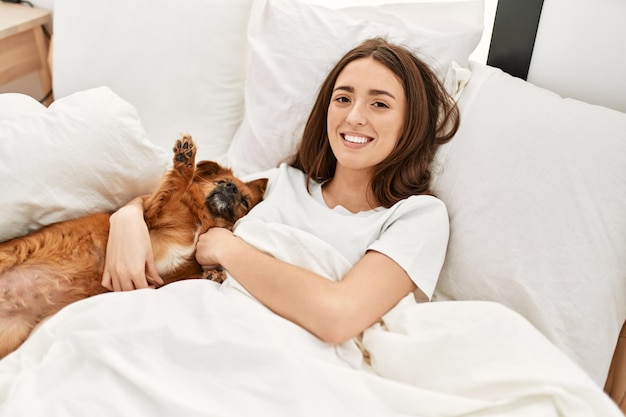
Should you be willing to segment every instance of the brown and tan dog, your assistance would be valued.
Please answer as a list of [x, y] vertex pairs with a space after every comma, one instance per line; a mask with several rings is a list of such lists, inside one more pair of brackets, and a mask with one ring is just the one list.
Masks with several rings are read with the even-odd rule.
[[[0, 359], [19, 347], [37, 324], [70, 303], [109, 291], [101, 285], [109, 227], [110, 213], [99, 213], [53, 224], [31, 234], [0, 244]], [[230, 227], [262, 199], [268, 180], [261, 179], [245, 183], [233, 176], [232, 171], [210, 161], [195, 162], [196, 148], [190, 136], [184, 136], [175, 143], [172, 169], [166, 173], [158, 189], [144, 200], [144, 217], [149, 230], [157, 269], [166, 284], [187, 278], [208, 278], [221, 282], [224, 276], [213, 271], [205, 273], [195, 259], [195, 246], [199, 235], [212, 227]]]

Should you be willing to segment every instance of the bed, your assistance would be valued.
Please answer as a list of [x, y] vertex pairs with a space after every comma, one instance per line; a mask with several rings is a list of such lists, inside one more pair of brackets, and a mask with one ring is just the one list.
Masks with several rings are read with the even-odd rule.
[[[56, 0], [54, 10], [53, 82], [55, 102], [47, 108], [23, 94], [0, 94], [0, 187], [3, 191], [0, 242], [55, 221], [97, 210], [114, 210], [136, 195], [152, 191], [171, 160], [170, 147], [180, 132], [191, 133], [199, 147], [199, 158], [223, 162], [245, 177], [273, 166], [291, 154], [321, 79], [336, 59], [361, 39], [381, 35], [409, 46], [432, 64], [459, 105], [462, 123], [455, 138], [440, 149], [432, 166], [434, 192], [448, 207], [451, 230], [449, 248], [432, 303], [415, 304], [409, 295], [358, 339], [333, 347], [267, 310], [231, 278], [221, 285], [201, 280], [182, 281], [159, 289], [105, 294], [70, 305], [38, 327], [22, 347], [0, 361], [0, 416], [140, 415], [153, 416], [261, 415], [276, 416], [622, 416], [626, 406], [626, 333], [626, 106], [620, 78], [626, 63], [615, 58], [600, 68], [607, 88], [589, 88], [589, 63], [553, 56], [555, 18], [563, 14], [564, 0], [499, 2], [487, 64], [470, 59], [484, 32], [484, 1], [332, 0], [150, 0], [93, 2]], [[279, 257], [338, 279], [349, 265], [323, 242], [285, 227], [251, 225], [237, 233]], [[586, 16], [584, 1], [569, 1], [567, 10], [603, 24], [603, 31], [589, 31], [615, 47], [626, 38], [618, 18], [626, 9], [620, 2], [597, 2]], [[556, 30], [558, 36], [572, 39], [573, 34]]]

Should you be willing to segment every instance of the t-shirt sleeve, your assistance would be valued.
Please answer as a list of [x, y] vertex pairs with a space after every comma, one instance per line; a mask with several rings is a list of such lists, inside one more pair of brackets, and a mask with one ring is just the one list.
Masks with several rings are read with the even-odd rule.
[[449, 220], [446, 208], [442, 201], [434, 197], [414, 196], [402, 202], [388, 220], [378, 239], [367, 248], [384, 254], [392, 259], [402, 267], [418, 287], [430, 299], [433, 294], [445, 257], [449, 236]]

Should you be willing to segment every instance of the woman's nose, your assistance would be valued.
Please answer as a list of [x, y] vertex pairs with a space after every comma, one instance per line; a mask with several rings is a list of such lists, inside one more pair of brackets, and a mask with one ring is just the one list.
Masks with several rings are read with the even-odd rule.
[[364, 114], [362, 110], [360, 105], [356, 104], [351, 107], [351, 108], [346, 118], [347, 122], [352, 125], [363, 125], [367, 124], [367, 119]]

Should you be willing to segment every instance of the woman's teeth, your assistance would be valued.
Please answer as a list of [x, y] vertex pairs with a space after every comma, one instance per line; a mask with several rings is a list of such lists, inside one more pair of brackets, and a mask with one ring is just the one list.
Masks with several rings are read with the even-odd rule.
[[344, 135], [344, 139], [349, 142], [353, 143], [362, 144], [366, 143], [370, 140], [368, 138], [359, 136]]

